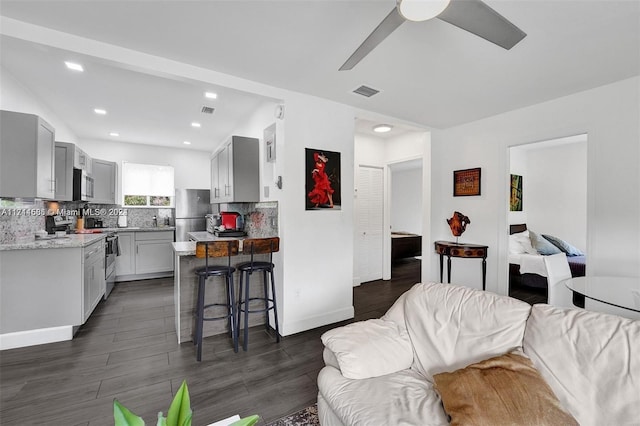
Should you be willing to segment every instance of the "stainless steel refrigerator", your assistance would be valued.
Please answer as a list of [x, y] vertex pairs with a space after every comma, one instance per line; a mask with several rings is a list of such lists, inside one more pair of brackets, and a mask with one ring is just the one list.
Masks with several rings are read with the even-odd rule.
[[189, 240], [187, 232], [206, 231], [206, 220], [205, 215], [211, 213], [210, 194], [210, 190], [192, 189], [176, 189], [175, 196], [175, 215], [176, 237], [177, 242]]

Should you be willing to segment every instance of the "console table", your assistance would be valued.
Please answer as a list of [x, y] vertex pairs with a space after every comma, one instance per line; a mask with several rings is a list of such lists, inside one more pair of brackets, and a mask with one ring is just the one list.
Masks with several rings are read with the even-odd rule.
[[451, 283], [451, 257], [466, 258], [482, 258], [482, 289], [485, 290], [486, 286], [486, 261], [488, 246], [475, 244], [466, 244], [447, 241], [435, 241], [435, 250], [440, 256], [440, 281], [443, 282], [443, 257], [447, 255], [447, 273], [448, 283]]

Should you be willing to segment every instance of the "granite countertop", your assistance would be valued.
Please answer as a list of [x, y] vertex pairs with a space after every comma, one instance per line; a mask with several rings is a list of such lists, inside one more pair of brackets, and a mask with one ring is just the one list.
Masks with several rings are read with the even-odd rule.
[[98, 228], [106, 232], [151, 232], [170, 231], [174, 231], [176, 227], [172, 226], [160, 226], [156, 227], [133, 227], [111, 228]]
[[0, 251], [18, 250], [37, 249], [73, 248], [78, 248], [87, 246], [96, 241], [106, 238], [106, 233], [94, 233], [92, 234], [69, 234], [59, 238], [35, 239], [31, 241], [25, 241], [21, 242], [0, 244]]

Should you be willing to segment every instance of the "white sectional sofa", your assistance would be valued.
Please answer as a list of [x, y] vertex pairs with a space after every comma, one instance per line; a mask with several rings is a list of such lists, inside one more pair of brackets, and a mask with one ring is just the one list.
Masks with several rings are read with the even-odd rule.
[[[398, 299], [382, 318], [355, 323], [326, 332], [323, 336], [325, 365], [318, 377], [318, 404], [320, 421], [323, 426], [344, 425], [382, 426], [439, 425], [469, 421], [479, 409], [483, 414], [492, 408], [509, 412], [498, 423], [520, 424], [510, 415], [525, 415], [529, 424], [571, 424], [574, 418], [580, 425], [640, 425], [640, 321], [577, 309], [566, 309], [543, 305], [531, 306], [515, 299], [455, 285], [430, 283], [416, 285]], [[533, 368], [515, 366], [515, 370], [527, 370], [528, 378], [521, 382], [517, 372], [506, 373], [514, 382], [498, 380], [503, 392], [516, 399], [515, 403], [497, 402], [490, 398], [496, 383], [479, 390], [461, 383], [469, 371], [482, 371], [488, 365], [486, 360], [492, 358], [503, 360], [507, 353], [521, 354], [524, 363], [532, 363]], [[540, 384], [530, 385], [531, 371], [541, 377]], [[496, 421], [478, 418], [478, 424]], [[533, 409], [533, 414], [519, 412]], [[454, 375], [440, 374], [454, 371]]]

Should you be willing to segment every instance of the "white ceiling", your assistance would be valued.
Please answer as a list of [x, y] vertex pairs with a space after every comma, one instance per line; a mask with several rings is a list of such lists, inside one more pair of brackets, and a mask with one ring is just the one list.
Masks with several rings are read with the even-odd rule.
[[[437, 19], [420, 23], [406, 22], [351, 71], [337, 71], [344, 61], [395, 5], [395, 0], [350, 1], [346, 0], [299, 1], [123, 1], [1, 0], [1, 14], [7, 17], [198, 66], [270, 85], [323, 97], [419, 126], [446, 128], [606, 84], [640, 74], [640, 2], [635, 0], [552, 0], [485, 0], [488, 4], [529, 34], [522, 42], [508, 51]], [[116, 93], [129, 104], [127, 92], [132, 86], [118, 86], [130, 78], [134, 87], [147, 85], [165, 87], [168, 83], [146, 76], [125, 75], [124, 71], [105, 68], [102, 82], [105, 92]], [[23, 54], [19, 46], [5, 56], [3, 39], [2, 65], [12, 71], [29, 86], [35, 84], [54, 86], [63, 76], [52, 76], [49, 82], [44, 81], [42, 69], [28, 73], [15, 64]], [[71, 117], [72, 104], [84, 99], [67, 87], [56, 95], [51, 88], [49, 102], [65, 105], [64, 117], [81, 136], [90, 131], [91, 120]], [[167, 99], [179, 99], [179, 94], [191, 87], [196, 95], [203, 90], [196, 82], [169, 84], [170, 97], [139, 106], [149, 110], [166, 107]], [[371, 98], [364, 98], [350, 92], [362, 84], [378, 89], [381, 93]], [[136, 114], [130, 114], [124, 105], [117, 105], [129, 118], [131, 129], [142, 121]], [[164, 120], [154, 124], [159, 127], [169, 124]], [[193, 102], [179, 106], [187, 110]]]

